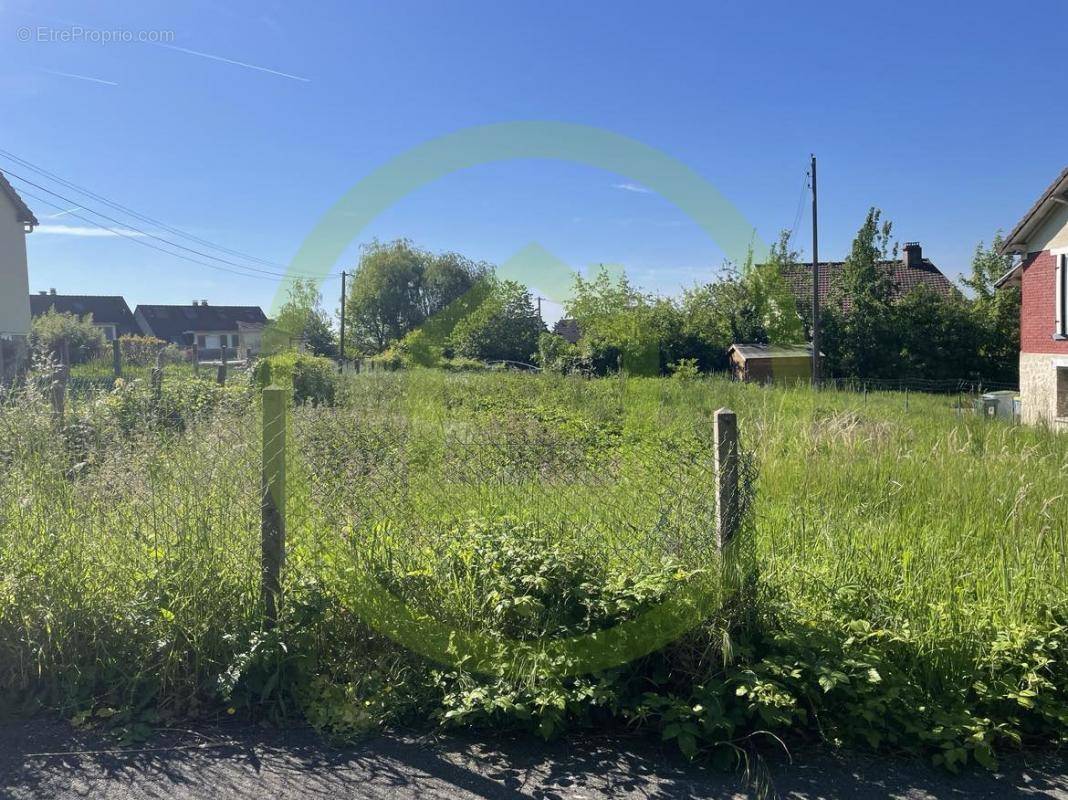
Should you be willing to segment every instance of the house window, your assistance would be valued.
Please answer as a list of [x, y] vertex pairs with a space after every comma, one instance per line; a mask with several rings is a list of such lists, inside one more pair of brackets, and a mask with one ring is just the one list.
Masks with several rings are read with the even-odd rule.
[[1054, 337], [1059, 338], [1068, 338], [1068, 254], [1059, 254], [1057, 258], [1055, 277], [1055, 326]]
[[1056, 417], [1062, 419], [1068, 419], [1068, 367], [1058, 367], [1056, 370]]
[[100, 325], [96, 326], [101, 330], [104, 335], [106, 341], [111, 342], [116, 338], [116, 330], [114, 325], [106, 324], [108, 325]]

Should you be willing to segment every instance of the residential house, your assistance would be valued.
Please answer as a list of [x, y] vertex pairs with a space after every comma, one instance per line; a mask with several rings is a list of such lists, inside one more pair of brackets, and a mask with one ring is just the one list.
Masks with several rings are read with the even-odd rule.
[[1025, 422], [1034, 423], [1044, 421], [1057, 428], [1068, 429], [1068, 169], [1064, 169], [1042, 194], [1003, 242], [1002, 254], [1017, 253], [1022, 259], [996, 283], [998, 287], [1021, 286], [1020, 349], [1019, 365], [1020, 377], [1021, 418]]
[[190, 305], [138, 305], [134, 313], [135, 318], [143, 333], [191, 349], [195, 346], [199, 359], [216, 359], [225, 346], [228, 354], [243, 358], [256, 355], [260, 352], [262, 331], [268, 320], [259, 306], [211, 306], [206, 301], [194, 302]]
[[55, 288], [30, 295], [30, 309], [33, 317], [42, 316], [52, 309], [60, 313], [68, 313], [80, 317], [91, 315], [93, 325], [101, 331], [108, 342], [122, 336], [141, 335], [141, 330], [123, 296], [67, 295], [57, 294]]
[[812, 345], [792, 345], [746, 344], [734, 343], [728, 349], [732, 374], [736, 380], [761, 383], [781, 383], [810, 382], [812, 374]]
[[[946, 298], [960, 293], [953, 284], [931, 261], [923, 256], [921, 243], [908, 241], [904, 246], [900, 260], [886, 260], [879, 263], [890, 273], [894, 300], [899, 299], [918, 286], [926, 286]], [[813, 287], [811, 264], [796, 264], [785, 270], [783, 274], [803, 316], [809, 319], [812, 301]], [[819, 262], [819, 294], [821, 308], [826, 308], [833, 297], [832, 290], [845, 262]]]
[[576, 344], [581, 339], [581, 329], [577, 320], [570, 318], [561, 318], [554, 324], [552, 332], [572, 344]]
[[18, 339], [23, 345], [30, 330], [30, 312], [26, 247], [25, 237], [39, 222], [3, 174], [0, 172], [0, 339]]

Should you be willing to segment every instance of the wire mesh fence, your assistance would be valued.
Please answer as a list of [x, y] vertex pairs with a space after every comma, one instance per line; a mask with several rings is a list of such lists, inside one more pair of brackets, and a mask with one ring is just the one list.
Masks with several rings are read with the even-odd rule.
[[[427, 418], [370, 393], [355, 396], [349, 405], [286, 409], [287, 423], [251, 388], [232, 398], [222, 386], [183, 405], [170, 402], [175, 378], [153, 391], [78, 400], [58, 419], [47, 383], [30, 381], [0, 401], [0, 658], [3, 686], [29, 685], [37, 673], [66, 674], [82, 636], [109, 651], [106, 663], [144, 669], [148, 683], [163, 681], [193, 702], [205, 680], [225, 674], [259, 634], [324, 594], [357, 619], [419, 652], [449, 660], [441, 635], [492, 635], [494, 646], [579, 636], [632, 620], [694, 585], [718, 587], [716, 451], [709, 426], [658, 432], [611, 424], [607, 430], [512, 415]], [[661, 637], [682, 632], [674, 618], [654, 632]], [[283, 493], [272, 497], [270, 488], [280, 472]], [[105, 676], [82, 673], [80, 679], [97, 682]]]

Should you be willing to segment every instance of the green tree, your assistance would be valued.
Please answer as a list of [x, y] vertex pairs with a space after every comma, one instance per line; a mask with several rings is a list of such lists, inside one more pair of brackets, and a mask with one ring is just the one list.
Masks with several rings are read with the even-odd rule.
[[752, 250], [747, 255], [746, 261], [739, 271], [730, 267], [718, 281], [685, 290], [680, 307], [681, 325], [680, 357], [695, 358], [701, 369], [727, 369], [727, 350], [732, 343], [799, 343], [804, 341], [803, 321], [783, 273], [797, 261], [798, 255], [789, 247], [790, 231], [783, 231], [771, 248], [768, 259], [763, 264], [754, 264]]
[[994, 381], [1012, 383], [1018, 382], [1018, 359], [1019, 355], [1021, 294], [1019, 286], [994, 287], [994, 283], [1013, 267], [1013, 256], [999, 253], [1004, 240], [998, 232], [988, 249], [981, 241], [977, 246], [972, 261], [970, 276], [962, 278], [962, 284], [973, 292], [971, 310], [981, 335], [978, 342], [978, 370], [983, 378]]
[[887, 263], [889, 259], [896, 258], [897, 248], [891, 241], [892, 224], [888, 221], [882, 221], [879, 209], [873, 207], [869, 211], [853, 242], [850, 254], [843, 265], [831, 290], [831, 301], [821, 315], [821, 349], [826, 355], [825, 365], [829, 374], [835, 377], [868, 378], [886, 378], [899, 376], [902, 344], [893, 306], [894, 287], [892, 273]]
[[892, 223], [881, 219], [882, 213], [877, 207], [871, 207], [864, 221], [853, 241], [850, 254], [842, 265], [831, 291], [838, 301], [837, 305], [865, 304], [870, 303], [888, 305], [892, 302], [894, 294], [893, 274], [888, 265], [889, 261], [896, 260], [898, 249], [892, 238]]
[[264, 352], [275, 353], [295, 348], [297, 341], [302, 340], [311, 354], [335, 359], [339, 353], [336, 335], [322, 306], [322, 298], [316, 280], [310, 279], [296, 279], [288, 289], [287, 299], [280, 308], [275, 318], [264, 333]]
[[602, 373], [620, 368], [633, 374], [648, 375], [660, 374], [665, 352], [672, 345], [662, 337], [672, 328], [670, 303], [658, 302], [632, 285], [625, 276], [614, 276], [603, 266], [593, 278], [588, 280], [576, 274], [570, 300], [565, 306], [566, 314], [578, 322], [582, 334], [578, 344], [580, 357], [596, 371]]
[[475, 310], [458, 321], [448, 338], [448, 343], [456, 355], [483, 360], [505, 360], [529, 363], [537, 353], [539, 336], [545, 331], [545, 325], [535, 307], [530, 291], [519, 282], [488, 279], [491, 288]]
[[430, 255], [416, 248], [408, 240], [397, 240], [386, 244], [374, 242], [364, 248], [347, 301], [346, 321], [353, 344], [358, 351], [368, 354], [380, 352], [418, 326], [425, 318], [420, 299], [420, 290], [424, 269]]
[[983, 338], [983, 333], [968, 301], [958, 295], [946, 296], [925, 285], [919, 285], [893, 305], [895, 337], [899, 349], [896, 358], [897, 371], [894, 377], [944, 380], [971, 376], [978, 367], [978, 342]]
[[476, 262], [452, 251], [428, 257], [423, 271], [419, 287], [419, 301], [424, 318], [429, 318], [445, 310], [450, 304], [470, 291], [478, 281], [493, 274], [492, 266], [483, 262]]
[[93, 325], [92, 314], [87, 314], [82, 317], [69, 313], [59, 313], [53, 306], [45, 313], [32, 319], [30, 335], [30, 344], [34, 352], [57, 359], [61, 356], [62, 343], [66, 341], [71, 364], [84, 363], [100, 356], [106, 341], [101, 330]]
[[364, 248], [346, 305], [346, 327], [356, 349], [366, 354], [380, 352], [410, 333], [472, 290], [482, 278], [492, 273], [492, 267], [453, 253], [435, 255], [416, 247], [408, 240], [400, 239], [384, 244], [376, 241]]

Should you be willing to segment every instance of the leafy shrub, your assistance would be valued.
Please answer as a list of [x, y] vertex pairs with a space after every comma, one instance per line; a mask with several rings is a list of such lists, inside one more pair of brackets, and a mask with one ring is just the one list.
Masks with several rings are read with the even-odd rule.
[[158, 356], [162, 353], [162, 361], [166, 364], [177, 364], [184, 360], [183, 352], [176, 346], [154, 337], [148, 336], [119, 336], [120, 353], [124, 365], [144, 366], [151, 367], [155, 365]]
[[74, 314], [57, 312], [53, 306], [44, 314], [33, 318], [31, 326], [30, 343], [35, 352], [55, 358], [60, 358], [63, 341], [67, 343], [71, 364], [80, 364], [91, 360], [99, 356], [103, 349], [105, 341], [104, 334], [92, 324], [92, 315], [88, 314], [80, 318]]
[[580, 360], [578, 347], [556, 333], [544, 332], [539, 336], [536, 360], [541, 369], [562, 373], [569, 373], [579, 368]]
[[293, 404], [331, 405], [335, 402], [338, 379], [336, 364], [328, 359], [318, 356], [290, 352], [268, 356], [257, 361], [252, 371], [253, 382], [261, 389], [271, 384], [291, 387], [293, 394]]
[[530, 291], [517, 282], [486, 280], [489, 289], [479, 305], [456, 323], [447, 340], [449, 346], [458, 356], [488, 361], [499, 360], [529, 362], [537, 351], [539, 335], [544, 331], [544, 324], [534, 307]]

